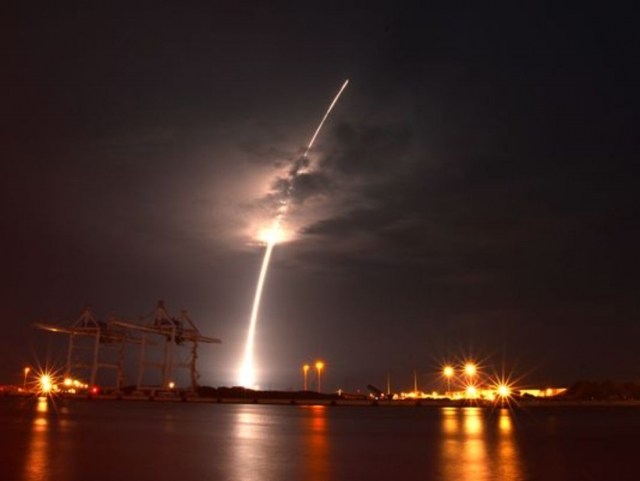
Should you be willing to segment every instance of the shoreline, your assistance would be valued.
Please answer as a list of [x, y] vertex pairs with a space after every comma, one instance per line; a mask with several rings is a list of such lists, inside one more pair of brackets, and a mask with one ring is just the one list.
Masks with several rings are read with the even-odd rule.
[[[363, 399], [313, 398], [280, 397], [274, 398], [257, 396], [235, 397], [207, 397], [172, 395], [153, 396], [104, 394], [100, 395], [56, 394], [51, 399], [92, 402], [112, 401], [127, 402], [207, 404], [236, 404], [269, 405], [347, 407], [408, 407], [439, 408], [443, 407], [460, 408], [470, 407], [491, 408], [511, 408], [515, 409], [538, 408], [569, 408], [640, 407], [640, 400], [584, 400], [540, 399], [513, 399], [503, 402], [494, 402], [467, 400], [437, 400], [431, 399], [385, 400]], [[34, 393], [26, 393], [4, 393], [1, 397], [20, 398], [39, 397]]]

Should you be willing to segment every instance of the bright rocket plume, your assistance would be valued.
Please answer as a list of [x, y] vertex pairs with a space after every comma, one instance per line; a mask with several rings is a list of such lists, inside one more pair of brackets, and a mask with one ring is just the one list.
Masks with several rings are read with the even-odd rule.
[[[273, 249], [279, 238], [280, 226], [289, 206], [290, 195], [293, 187], [293, 182], [291, 182], [287, 190], [285, 198], [278, 210], [278, 213], [268, 234], [265, 238], [266, 242], [266, 248], [259, 276], [250, 319], [244, 354], [244, 359], [239, 374], [239, 385], [246, 387], [255, 387], [254, 349], [255, 335], [258, 316], [262, 293], [266, 278], [270, 260]], [[302, 160], [306, 159], [312, 147], [324, 124], [349, 82], [348, 78], [343, 84], [331, 103], [315, 131], [303, 155]], [[297, 162], [290, 174], [294, 179], [298, 172], [302, 163]]]

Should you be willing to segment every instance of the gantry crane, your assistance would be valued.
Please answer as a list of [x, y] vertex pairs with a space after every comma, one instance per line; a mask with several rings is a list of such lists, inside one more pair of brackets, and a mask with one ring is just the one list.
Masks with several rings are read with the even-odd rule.
[[[117, 325], [113, 316], [106, 321], [100, 320], [95, 316], [90, 307], [85, 307], [78, 319], [70, 325], [61, 324], [48, 324], [41, 322], [34, 323], [34, 327], [51, 332], [64, 334], [68, 335], [67, 359], [65, 370], [65, 377], [77, 376], [82, 371], [89, 371], [89, 381], [92, 386], [96, 384], [98, 369], [116, 369], [116, 390], [121, 391], [124, 381], [124, 359], [126, 343], [141, 343], [141, 340], [133, 337], [128, 333], [126, 328]], [[107, 361], [102, 354], [104, 350], [117, 350], [115, 363], [112, 358]]]
[[[191, 389], [195, 391], [198, 386], [199, 375], [196, 364], [198, 357], [198, 343], [221, 343], [220, 339], [203, 336], [194, 324], [185, 310], [181, 310], [178, 316], [172, 318], [167, 311], [164, 301], [160, 300], [153, 312], [148, 316], [142, 318], [137, 322], [122, 320], [115, 320], [113, 324], [137, 333], [141, 335], [137, 385], [138, 390], [144, 389], [144, 372], [150, 368], [160, 369], [163, 389], [169, 387], [173, 377], [173, 369], [177, 367], [188, 368], [190, 373]], [[157, 337], [164, 338], [164, 344], [161, 362], [150, 360], [147, 354], [148, 346], [153, 344], [152, 340]], [[189, 359], [185, 362], [176, 361], [176, 346], [182, 346], [190, 343]]]

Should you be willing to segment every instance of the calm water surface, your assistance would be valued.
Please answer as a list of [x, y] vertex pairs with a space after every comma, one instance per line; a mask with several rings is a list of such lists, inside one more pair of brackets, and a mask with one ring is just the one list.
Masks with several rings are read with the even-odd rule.
[[502, 480], [592, 480], [615, 481], [640, 479], [640, 408], [539, 408], [513, 412], [507, 409], [407, 407], [316, 407], [288, 406], [60, 400], [55, 405], [34, 399], [0, 398], [0, 478], [4, 481], [37, 480], [41, 481], [160, 480], [173, 481], [230, 480], [300, 480], [317, 481], [340, 480], [394, 480], [401, 479], [475, 481]]

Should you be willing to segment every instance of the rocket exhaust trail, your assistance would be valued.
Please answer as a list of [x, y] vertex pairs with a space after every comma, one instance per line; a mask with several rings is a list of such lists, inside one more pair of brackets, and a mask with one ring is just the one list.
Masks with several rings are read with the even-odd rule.
[[330, 105], [324, 116], [318, 126], [308, 145], [308, 146], [304, 154], [304, 158], [306, 158], [324, 124], [330, 113], [339, 99], [343, 91], [347, 86], [349, 82], [348, 78], [342, 86]]
[[254, 377], [253, 358], [255, 333], [257, 317], [263, 288], [272, 251], [275, 243], [271, 241], [267, 245], [260, 272], [253, 304], [249, 329], [245, 346], [244, 361], [241, 369], [239, 382], [241, 386], [249, 387], [253, 387], [255, 381]]
[[[251, 388], [255, 386], [254, 351], [254, 344], [256, 327], [261, 299], [263, 289], [267, 273], [272, 252], [277, 240], [277, 234], [281, 223], [289, 207], [289, 197], [293, 188], [291, 183], [286, 193], [286, 199], [279, 209], [271, 229], [264, 256], [257, 284], [245, 347], [243, 364], [240, 369], [239, 380], [239, 385]], [[348, 78], [343, 84], [330, 105], [315, 131], [303, 155], [303, 159], [307, 158], [308, 154], [312, 147], [324, 124], [349, 82]], [[298, 168], [291, 173], [293, 179], [298, 174]]]

